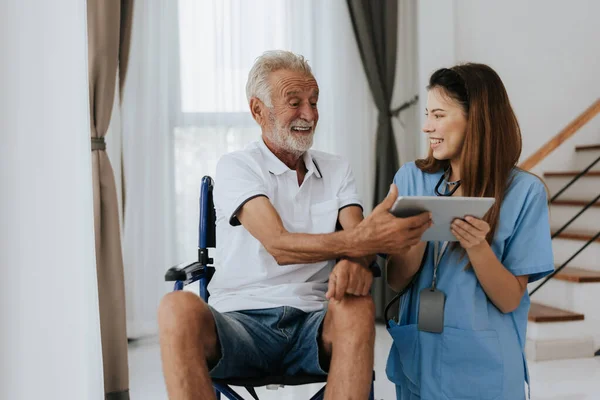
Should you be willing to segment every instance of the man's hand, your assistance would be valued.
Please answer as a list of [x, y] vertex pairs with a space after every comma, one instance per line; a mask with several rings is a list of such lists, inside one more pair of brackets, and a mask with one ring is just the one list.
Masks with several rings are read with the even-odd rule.
[[405, 252], [412, 246], [418, 244], [423, 233], [432, 225], [431, 214], [427, 212], [408, 218], [397, 218], [389, 212], [398, 196], [398, 191], [396, 185], [392, 184], [388, 195], [373, 211], [370, 215], [359, 224], [356, 228], [358, 232], [359, 241], [358, 245], [364, 254], [374, 254], [379, 253], [396, 254]]
[[326, 294], [327, 299], [341, 301], [346, 293], [357, 296], [365, 296], [369, 293], [373, 280], [373, 274], [368, 268], [355, 261], [347, 259], [343, 259], [336, 264], [331, 273], [329, 279], [328, 290]]

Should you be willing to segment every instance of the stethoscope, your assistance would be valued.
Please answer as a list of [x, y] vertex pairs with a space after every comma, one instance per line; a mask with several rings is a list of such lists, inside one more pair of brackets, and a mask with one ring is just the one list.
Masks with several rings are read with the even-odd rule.
[[[446, 180], [446, 176], [448, 175], [449, 169], [447, 168], [442, 175], [434, 189], [437, 196], [452, 196], [458, 189], [460, 187], [461, 181], [459, 180], [452, 182], [450, 182]], [[440, 186], [445, 182], [447, 190], [450, 186], [454, 186], [453, 187], [450, 191], [446, 191], [445, 193], [441, 193], [439, 190]]]

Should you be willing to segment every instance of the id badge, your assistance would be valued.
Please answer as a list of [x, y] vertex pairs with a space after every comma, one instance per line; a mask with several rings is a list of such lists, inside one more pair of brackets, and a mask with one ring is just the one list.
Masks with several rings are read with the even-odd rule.
[[419, 297], [418, 330], [434, 333], [442, 333], [444, 324], [444, 314], [445, 294], [441, 291], [429, 287], [422, 290], [419, 295]]

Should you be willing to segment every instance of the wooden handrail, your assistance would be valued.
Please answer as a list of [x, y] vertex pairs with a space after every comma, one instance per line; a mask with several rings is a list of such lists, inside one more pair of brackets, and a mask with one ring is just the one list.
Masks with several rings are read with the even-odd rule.
[[597, 99], [594, 103], [570, 123], [560, 132], [556, 135], [522, 163], [520, 164], [519, 168], [526, 170], [530, 170], [540, 162], [560, 145], [574, 134], [578, 130], [600, 112], [600, 99]]

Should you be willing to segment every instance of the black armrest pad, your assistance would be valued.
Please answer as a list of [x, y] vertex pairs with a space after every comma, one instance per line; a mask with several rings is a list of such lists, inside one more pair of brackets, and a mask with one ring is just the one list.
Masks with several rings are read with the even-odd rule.
[[198, 262], [191, 263], [182, 263], [176, 266], [172, 267], [166, 272], [165, 277], [165, 281], [185, 281], [191, 277], [203, 272], [203, 266]]

